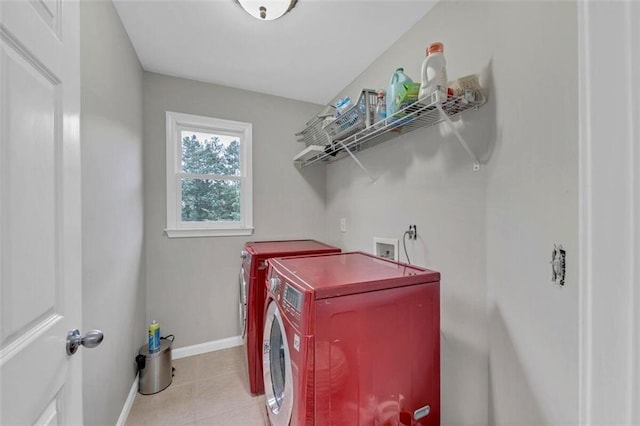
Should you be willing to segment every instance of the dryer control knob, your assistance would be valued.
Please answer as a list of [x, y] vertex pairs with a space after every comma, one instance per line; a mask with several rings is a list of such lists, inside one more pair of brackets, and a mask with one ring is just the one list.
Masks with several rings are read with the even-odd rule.
[[276, 276], [270, 278], [269, 286], [269, 290], [273, 293], [275, 293], [276, 292], [278, 288], [280, 283], [280, 279]]

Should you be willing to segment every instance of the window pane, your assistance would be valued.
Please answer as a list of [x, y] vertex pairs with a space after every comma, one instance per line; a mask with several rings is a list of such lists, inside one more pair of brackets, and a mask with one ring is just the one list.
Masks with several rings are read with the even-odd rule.
[[240, 142], [237, 136], [218, 135], [211, 133], [188, 131], [181, 131], [182, 149], [182, 172], [186, 173], [201, 174], [233, 175], [240, 176], [240, 163], [239, 152]]
[[211, 221], [240, 221], [240, 182], [233, 180], [216, 180], [202, 179], [182, 178], [182, 222], [188, 222]]

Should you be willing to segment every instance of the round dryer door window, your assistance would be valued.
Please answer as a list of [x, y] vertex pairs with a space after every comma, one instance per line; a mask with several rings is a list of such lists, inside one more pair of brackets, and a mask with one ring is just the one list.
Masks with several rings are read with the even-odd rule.
[[292, 372], [289, 348], [286, 333], [279, 309], [275, 302], [271, 301], [268, 305], [263, 336], [263, 372], [267, 410], [272, 426], [288, 425], [291, 417], [293, 402]]
[[286, 373], [285, 364], [285, 356], [283, 336], [283, 332], [276, 322], [274, 322], [271, 328], [270, 335], [271, 349], [269, 354], [271, 370], [270, 374], [275, 398], [275, 402], [277, 409], [281, 409], [284, 390]]

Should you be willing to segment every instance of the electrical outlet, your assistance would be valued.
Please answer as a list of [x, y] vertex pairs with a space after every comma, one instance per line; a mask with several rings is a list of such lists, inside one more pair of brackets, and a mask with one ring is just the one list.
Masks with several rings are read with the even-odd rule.
[[552, 266], [552, 282], [564, 287], [565, 282], [566, 270], [566, 252], [563, 247], [562, 244], [558, 245], [554, 244], [554, 248], [552, 254], [552, 259], [550, 262]]
[[347, 231], [347, 225], [346, 218], [340, 218], [340, 231], [344, 233], [345, 232]]
[[409, 225], [409, 229], [407, 232], [409, 236], [409, 240], [416, 240], [417, 238], [417, 226], [415, 225]]

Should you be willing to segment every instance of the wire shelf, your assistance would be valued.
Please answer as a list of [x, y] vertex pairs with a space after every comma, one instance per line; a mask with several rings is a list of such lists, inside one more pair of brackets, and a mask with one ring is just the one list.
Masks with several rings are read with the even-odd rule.
[[463, 96], [450, 97], [444, 102], [435, 101], [429, 104], [424, 103], [423, 98], [399, 111], [392, 117], [380, 121], [367, 128], [360, 130], [348, 137], [338, 140], [316, 144], [311, 144], [304, 150], [295, 156], [293, 160], [296, 167], [302, 168], [321, 161], [329, 162], [338, 160], [356, 151], [360, 151], [417, 129], [425, 127], [430, 127], [457, 116], [465, 111], [479, 108], [486, 100], [482, 93], [478, 92], [471, 98]]

